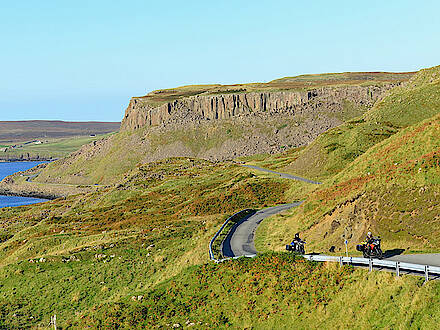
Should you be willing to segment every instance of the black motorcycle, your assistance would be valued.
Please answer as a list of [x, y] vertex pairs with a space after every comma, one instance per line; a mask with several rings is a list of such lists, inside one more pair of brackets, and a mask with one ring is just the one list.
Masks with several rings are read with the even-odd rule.
[[368, 242], [365, 242], [356, 246], [357, 250], [362, 252], [364, 258], [373, 258], [382, 259], [383, 257], [383, 253], [380, 246], [381, 240], [379, 236], [378, 238], [374, 238]]
[[303, 255], [304, 253], [305, 255], [305, 250], [304, 246], [306, 243], [307, 242], [300, 240], [302, 241], [293, 241], [291, 244], [287, 245], [286, 246], [286, 250], [289, 251], [296, 252]]

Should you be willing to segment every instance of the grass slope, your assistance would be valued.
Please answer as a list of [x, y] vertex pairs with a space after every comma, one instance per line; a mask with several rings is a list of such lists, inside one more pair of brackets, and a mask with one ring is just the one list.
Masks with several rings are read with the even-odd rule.
[[90, 308], [105, 302], [116, 302], [137, 292], [149, 290], [161, 282], [177, 274], [188, 266], [205, 262], [208, 257], [208, 243], [226, 217], [245, 207], [259, 208], [285, 202], [290, 182], [285, 180], [256, 176], [249, 171], [236, 165], [220, 164], [195, 159], [177, 158], [143, 165], [129, 172], [119, 184], [97, 192], [73, 196], [38, 205], [0, 209], [0, 322], [15, 328], [48, 324], [50, 315], [57, 314], [60, 326], [65, 326], [67, 321], [88, 313]]
[[327, 328], [435, 328], [440, 320], [440, 307], [436, 302], [440, 297], [440, 284], [435, 280], [422, 287], [423, 279], [413, 277], [395, 278], [392, 274], [375, 272], [369, 274], [364, 270], [354, 270], [352, 267], [312, 263], [285, 253], [260, 255], [254, 259], [245, 258], [220, 264], [207, 264], [188, 268], [177, 276], [165, 282], [148, 292], [138, 291], [136, 297], [140, 295], [143, 300], [131, 301], [128, 296], [117, 303], [103, 304], [71, 324], [81, 327], [90, 326], [94, 328], [123, 329], [162, 327], [232, 328], [253, 328], [257, 329], [280, 328], [320, 329]]
[[296, 231], [302, 231], [309, 240], [309, 247], [325, 251], [333, 245], [341, 248], [343, 244], [343, 237], [348, 237], [352, 248], [369, 230], [382, 236], [385, 249], [401, 248], [409, 250], [438, 251], [440, 244], [440, 125], [440, 114], [418, 124], [405, 129], [371, 148], [337, 175], [320, 186], [308, 196], [306, 202], [286, 215], [281, 215], [264, 222], [257, 233], [260, 237], [257, 247], [263, 250], [270, 249], [280, 249], [283, 243], [288, 241]]
[[7, 151], [0, 153], [0, 159], [3, 160], [24, 158], [25, 159], [51, 159], [65, 157], [78, 150], [84, 145], [107, 137], [111, 134], [100, 134], [102, 135], [90, 136], [76, 136], [65, 138], [55, 138], [43, 139], [42, 144], [29, 143], [25, 144], [15, 143], [15, 148], [8, 148]]
[[[132, 131], [121, 132], [99, 142], [94, 146], [86, 146], [68, 158], [49, 165], [34, 181], [42, 183], [55, 183], [88, 185], [93, 184], [112, 184], [119, 181], [125, 172], [139, 164], [173, 156], [185, 156], [209, 159], [232, 159], [236, 157], [234, 150], [250, 154], [256, 152], [252, 149], [272, 150], [294, 148], [296, 143], [305, 143], [310, 142], [314, 133], [303, 126], [313, 125], [324, 117], [341, 122], [358, 117], [368, 110], [368, 106], [358, 106], [346, 100], [340, 112], [318, 112], [308, 115], [299, 114], [289, 118], [277, 118], [251, 121], [238, 118], [231, 120], [224, 120], [211, 124], [189, 125], [183, 128], [153, 129], [149, 127]], [[138, 99], [151, 107], [174, 100], [200, 94], [207, 95], [222, 93], [300, 89], [315, 88], [325, 86], [356, 85], [375, 85], [384, 83], [408, 81], [415, 73], [392, 74], [394, 73], [349, 73], [314, 75], [308, 75], [296, 77], [287, 77], [264, 84], [229, 85], [196, 85], [156, 91]], [[297, 139], [298, 136], [308, 136], [307, 140]], [[280, 145], [280, 135], [282, 141], [290, 141]]]
[[283, 164], [279, 164], [277, 158], [267, 157], [262, 161], [273, 168], [277, 168], [290, 173], [304, 176], [319, 180], [324, 180], [338, 173], [354, 160], [374, 145], [388, 138], [402, 129], [431, 117], [440, 112], [440, 66], [422, 70], [401, 86], [395, 88], [385, 97], [361, 117], [351, 120], [340, 126], [323, 133], [312, 143], [300, 151], [294, 150], [287, 155]]
[[[226, 120], [210, 124], [189, 126], [184, 128], [173, 128], [161, 130], [153, 130], [147, 127], [131, 131], [120, 132], [97, 142], [93, 145], [87, 145], [69, 157], [49, 164], [34, 181], [44, 183], [93, 184], [112, 184], [121, 180], [125, 172], [140, 164], [171, 156], [176, 154], [200, 158], [215, 158], [219, 154], [225, 153], [231, 159], [235, 157], [232, 151], [228, 154], [228, 149], [251, 150], [256, 142], [266, 145], [273, 142], [273, 147], [278, 147], [274, 132], [280, 130], [291, 136], [302, 134], [299, 130], [297, 121], [291, 120], [287, 122], [282, 117], [262, 122]], [[350, 110], [342, 116], [352, 118], [355, 114]], [[293, 145], [284, 145], [279, 147], [285, 150]], [[241, 148], [236, 147], [237, 142]]]

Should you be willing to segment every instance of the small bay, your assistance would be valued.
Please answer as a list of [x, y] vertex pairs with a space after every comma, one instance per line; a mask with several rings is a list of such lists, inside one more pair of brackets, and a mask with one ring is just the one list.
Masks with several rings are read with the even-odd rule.
[[[0, 181], [6, 177], [20, 171], [24, 171], [36, 166], [46, 162], [32, 161], [30, 162], [0, 162]], [[26, 197], [8, 196], [0, 195], [0, 208], [5, 207], [11, 207], [32, 204], [38, 203], [47, 201], [44, 199]]]

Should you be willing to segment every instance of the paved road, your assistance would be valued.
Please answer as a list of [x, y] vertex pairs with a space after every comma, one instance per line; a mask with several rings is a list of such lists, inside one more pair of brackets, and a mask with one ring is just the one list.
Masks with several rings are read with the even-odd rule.
[[278, 172], [252, 165], [243, 165], [243, 167], [254, 169], [265, 172], [276, 174], [283, 178], [292, 179], [314, 184], [322, 184], [319, 182], [315, 181], [300, 177], [291, 175], [290, 174], [282, 173]]
[[[222, 249], [223, 255], [226, 257], [253, 256], [257, 254], [254, 243], [255, 231], [264, 218], [294, 207], [298, 206], [303, 202], [294, 203], [276, 206], [261, 210], [249, 217], [245, 218], [234, 227], [228, 235], [223, 244]], [[394, 255], [384, 259], [394, 261], [398, 261], [418, 264], [436, 266], [440, 266], [440, 253], [434, 253], [430, 254], [410, 254], [406, 255], [402, 254]], [[244, 165], [242, 166], [279, 175], [283, 178], [298, 180], [314, 184], [320, 184], [319, 182], [283, 173], [281, 173], [251, 165]]]
[[29, 182], [33, 182], [33, 179], [38, 176], [41, 172], [38, 172], [38, 173], [31, 175], [27, 176], [26, 181]]
[[253, 215], [242, 220], [233, 227], [227, 237], [224, 241], [222, 247], [222, 252], [225, 257], [252, 256], [256, 255], [257, 252], [254, 245], [254, 238], [255, 232], [259, 224], [267, 217], [297, 206], [303, 202], [296, 202], [294, 203], [286, 204], [263, 209], [257, 212]]
[[417, 254], [399, 255], [388, 258], [386, 258], [386, 260], [397, 261], [411, 263], [426, 265], [435, 266], [439, 266], [440, 268], [440, 254], [436, 253], [432, 253], [434, 254]]
[[[280, 205], [264, 209], [257, 212], [253, 215], [242, 220], [233, 227], [223, 243], [222, 248], [222, 252], [225, 257], [252, 256], [256, 255], [257, 252], [254, 243], [254, 238], [256, 229], [263, 219], [270, 216], [300, 205], [303, 202], [296, 202], [294, 203]], [[273, 173], [279, 175], [283, 178], [303, 181], [308, 183], [317, 184], [321, 184], [318, 182], [288, 174], [281, 173], [251, 165], [242, 165], [245, 167], [265, 172]]]

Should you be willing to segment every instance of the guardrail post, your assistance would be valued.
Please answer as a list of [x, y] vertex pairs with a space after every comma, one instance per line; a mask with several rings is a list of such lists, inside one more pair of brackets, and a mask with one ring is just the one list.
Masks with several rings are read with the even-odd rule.
[[369, 260], [369, 272], [372, 272], [373, 268], [373, 263], [371, 257]]
[[343, 265], [343, 257], [339, 257], [339, 261], [341, 268]]
[[427, 265], [425, 265], [425, 282], [429, 281], [429, 266]]
[[396, 262], [396, 276], [399, 277], [400, 275], [400, 262]]

